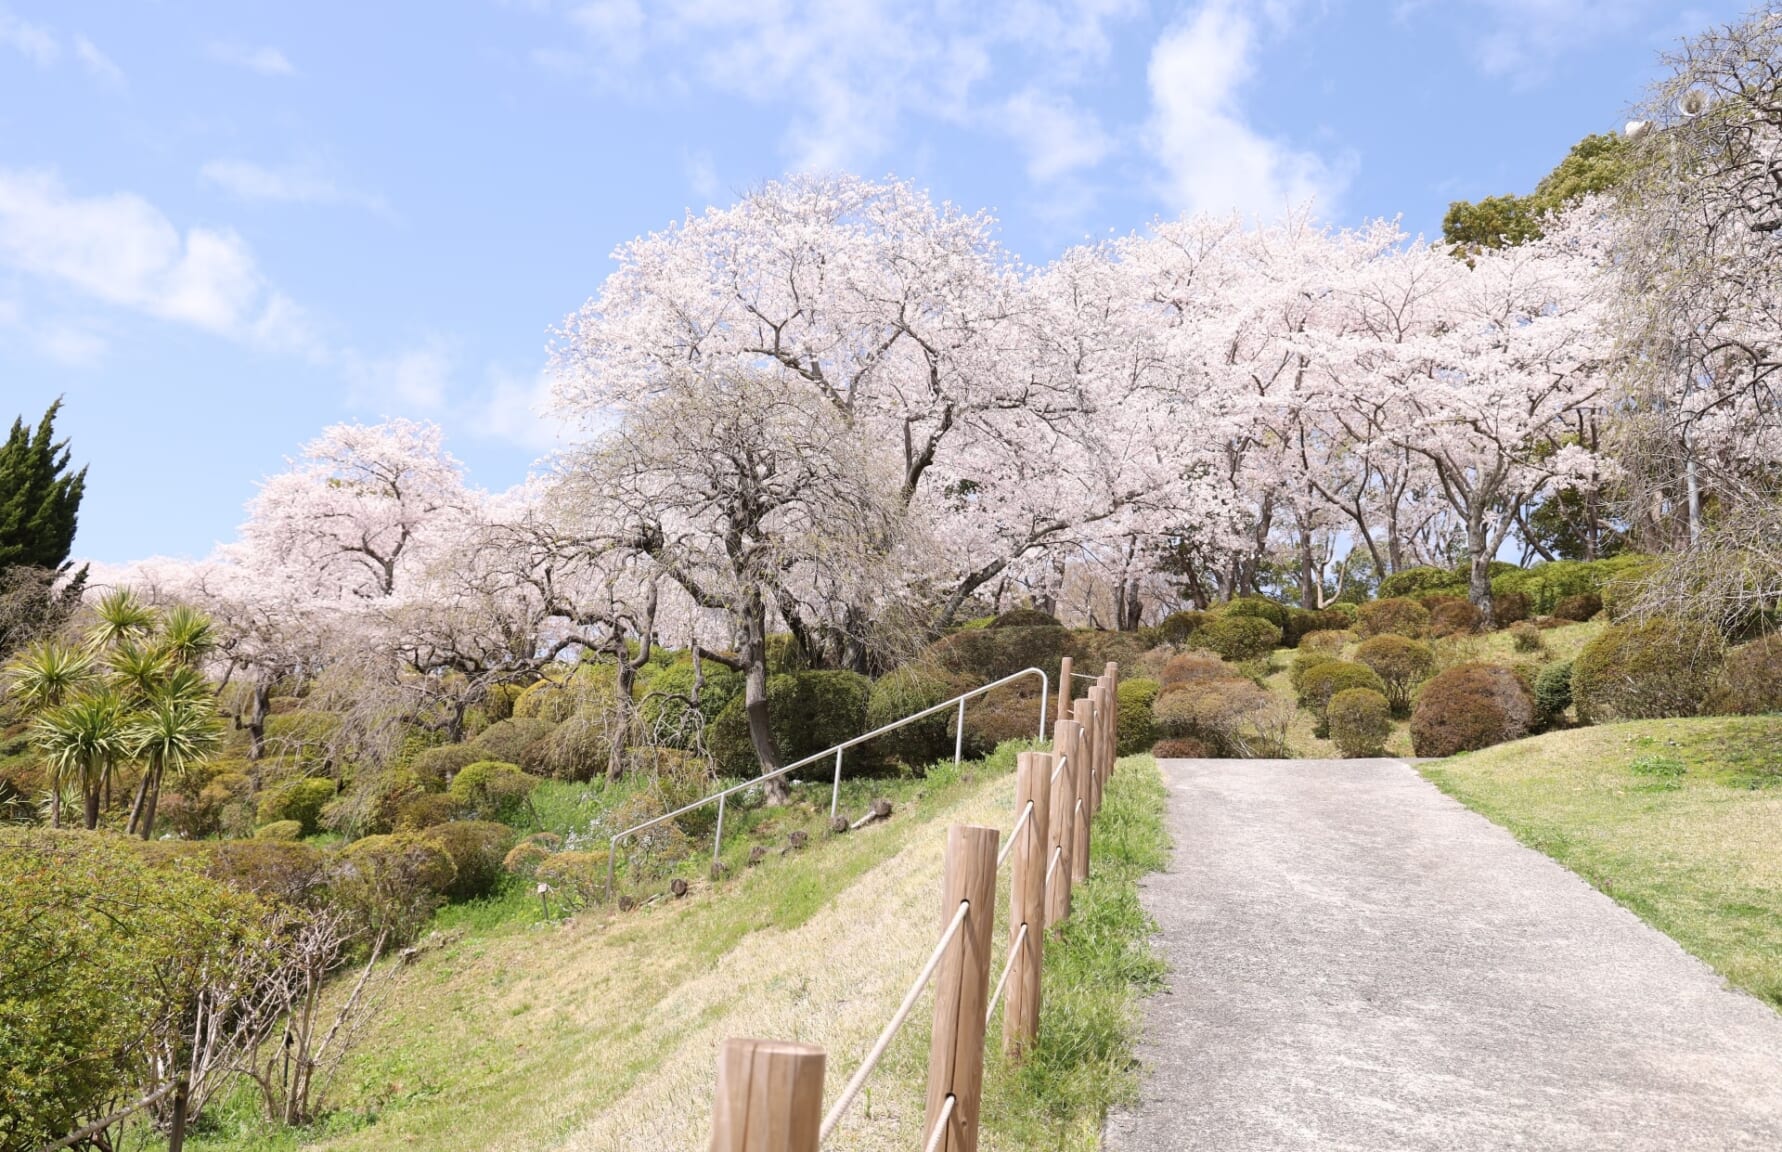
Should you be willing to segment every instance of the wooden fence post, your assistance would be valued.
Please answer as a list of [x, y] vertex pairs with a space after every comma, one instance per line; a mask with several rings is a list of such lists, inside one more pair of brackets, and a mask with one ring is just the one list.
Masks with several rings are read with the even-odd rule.
[[937, 975], [924, 1138], [934, 1131], [950, 1096], [954, 1101], [941, 1142], [935, 1146], [943, 1152], [975, 1152], [977, 1147], [990, 971], [999, 833], [998, 829], [956, 824], [948, 829], [941, 926], [950, 924], [962, 901], [970, 903], [963, 925], [946, 952]]
[[1089, 872], [1090, 840], [1094, 776], [1093, 769], [1097, 756], [1096, 739], [1098, 732], [1095, 719], [1095, 706], [1090, 698], [1076, 700], [1073, 706], [1074, 717], [1081, 730], [1078, 742], [1079, 757], [1075, 758], [1072, 767], [1076, 776], [1073, 824], [1073, 843], [1070, 862], [1073, 886], [1086, 881]]
[[1062, 657], [1058, 683], [1056, 717], [1061, 718], [1069, 718], [1072, 693], [1073, 658], [1069, 655]]
[[710, 1152], [818, 1152], [821, 1121], [825, 1057], [821, 1048], [790, 1042], [734, 1038], [724, 1040], [719, 1053]]
[[1004, 1019], [1004, 1050], [1012, 1059], [1019, 1059], [1037, 1037], [1040, 1014], [1046, 908], [1045, 872], [1048, 860], [1050, 776], [1056, 757], [1043, 753], [1024, 753], [1018, 761], [1016, 804], [1017, 820], [1029, 802], [1034, 807], [1020, 838], [1012, 850], [1010, 941], [1020, 940], [1009, 979]]
[[[1071, 906], [1072, 860], [1075, 841], [1074, 816], [1078, 771], [1082, 754], [1081, 729], [1075, 720], [1063, 714], [1054, 726], [1054, 754], [1066, 757], [1065, 767], [1051, 783], [1047, 828], [1046, 866], [1052, 873], [1046, 889], [1046, 907], [1045, 926], [1051, 928], [1068, 918]], [[1061, 850], [1058, 864], [1052, 868], [1052, 857], [1057, 850]]]
[[1119, 709], [1118, 691], [1119, 685], [1119, 663], [1110, 661], [1106, 665], [1105, 673], [1109, 682], [1110, 712], [1108, 720], [1108, 749], [1107, 776], [1112, 777], [1118, 759]]
[[1104, 675], [1089, 695], [1096, 708], [1095, 716], [1098, 729], [1096, 743], [1095, 777], [1093, 813], [1098, 814], [1103, 804], [1106, 778], [1111, 770], [1113, 758], [1113, 746], [1110, 738], [1114, 710], [1113, 694]]

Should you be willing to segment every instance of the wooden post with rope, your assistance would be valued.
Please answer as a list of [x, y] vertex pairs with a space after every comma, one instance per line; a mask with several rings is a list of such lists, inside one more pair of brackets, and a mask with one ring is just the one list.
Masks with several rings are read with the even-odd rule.
[[1068, 918], [1071, 909], [1072, 861], [1075, 843], [1074, 813], [1077, 794], [1076, 786], [1082, 753], [1080, 724], [1067, 716], [1061, 716], [1054, 726], [1054, 755], [1065, 757], [1065, 766], [1051, 782], [1047, 828], [1047, 866], [1045, 927], [1051, 928]]
[[942, 1152], [976, 1152], [984, 1060], [999, 833], [998, 829], [958, 824], [948, 828], [940, 923], [944, 929], [957, 913], [961, 902], [969, 904], [964, 923], [945, 953], [937, 975], [924, 1132], [931, 1133], [944, 1117], [945, 1131], [938, 1144], [930, 1145]]
[[818, 1152], [826, 1056], [821, 1048], [791, 1042], [733, 1038], [724, 1040], [719, 1052], [710, 1152]]
[[1037, 1039], [1041, 1005], [1041, 990], [1047, 895], [1045, 878], [1048, 856], [1051, 774], [1055, 759], [1050, 753], [1024, 753], [1018, 758], [1016, 804], [1017, 820], [1031, 802], [1033, 808], [1012, 850], [1009, 931], [1014, 960], [1010, 974], [1004, 1017], [1003, 1039], [1005, 1054], [1018, 1060]]
[[1058, 682], [1056, 717], [1067, 718], [1071, 715], [1070, 708], [1073, 690], [1072, 676], [1073, 672], [1073, 658], [1069, 655], [1062, 657]]
[[1074, 717], [1081, 730], [1077, 745], [1079, 756], [1074, 758], [1071, 768], [1076, 778], [1074, 785], [1076, 794], [1074, 806], [1072, 848], [1070, 854], [1072, 886], [1085, 882], [1089, 876], [1090, 828], [1093, 816], [1094, 767], [1098, 753], [1096, 748], [1098, 731], [1092, 698], [1081, 698], [1073, 704]]

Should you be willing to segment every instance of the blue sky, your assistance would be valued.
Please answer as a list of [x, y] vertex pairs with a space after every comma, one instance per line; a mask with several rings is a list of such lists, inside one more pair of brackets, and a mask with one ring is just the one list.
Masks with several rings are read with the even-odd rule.
[[965, 207], [995, 209], [1010, 249], [1038, 263], [1072, 243], [1196, 208], [1267, 214], [1311, 194], [1335, 223], [1401, 214], [1409, 229], [1434, 234], [1449, 200], [1527, 189], [1583, 134], [1617, 127], [1677, 37], [1739, 14], [1744, 3], [1673, 4], [1643, 0], [878, 0], [463, 0], [433, 4], [0, 1], [0, 419], [67, 397], [62, 427], [92, 471], [76, 551], [112, 563], [152, 554], [198, 555], [232, 534], [256, 483], [328, 422], [400, 416], [438, 420], [479, 485], [514, 484], [554, 441], [537, 412], [550, 329], [599, 288], [615, 244], [790, 170], [835, 169], [908, 178]]

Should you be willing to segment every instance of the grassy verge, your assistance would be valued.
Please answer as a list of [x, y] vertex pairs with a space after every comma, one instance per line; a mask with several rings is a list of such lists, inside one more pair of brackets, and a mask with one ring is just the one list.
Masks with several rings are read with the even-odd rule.
[[1521, 841], [1555, 858], [1720, 972], [1730, 983], [1782, 1008], [1782, 819], [1782, 716], [1638, 722], [1559, 732], [1431, 764], [1420, 769], [1438, 787], [1514, 833]]
[[1160, 987], [1165, 968], [1148, 943], [1155, 926], [1139, 904], [1138, 879], [1165, 866], [1170, 848], [1164, 824], [1165, 790], [1154, 759], [1141, 756], [1123, 760], [1110, 782], [1095, 829], [1090, 880], [1073, 894], [1073, 916], [1046, 946], [1041, 1031], [1034, 1052], [1018, 1067], [1001, 1060], [999, 1048], [989, 1067], [984, 1110], [987, 1147], [1015, 1149], [1099, 1149], [1101, 1123], [1110, 1107], [1134, 1099], [1138, 1085], [1134, 1051], [1138, 999]]

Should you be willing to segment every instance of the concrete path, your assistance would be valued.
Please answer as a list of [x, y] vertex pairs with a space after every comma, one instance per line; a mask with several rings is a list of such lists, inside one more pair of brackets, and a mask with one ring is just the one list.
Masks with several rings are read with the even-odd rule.
[[1142, 1103], [1109, 1119], [1106, 1146], [1115, 1152], [1316, 1149], [1320, 1152], [1483, 1149], [1676, 1150], [1782, 1149], [1782, 1017], [1754, 998], [1727, 989], [1712, 971], [1566, 870], [1448, 798], [1398, 761], [1164, 762], [1176, 856], [1170, 870], [1146, 880], [1145, 903], [1158, 922], [1171, 971], [1168, 989], [1145, 1007]]

